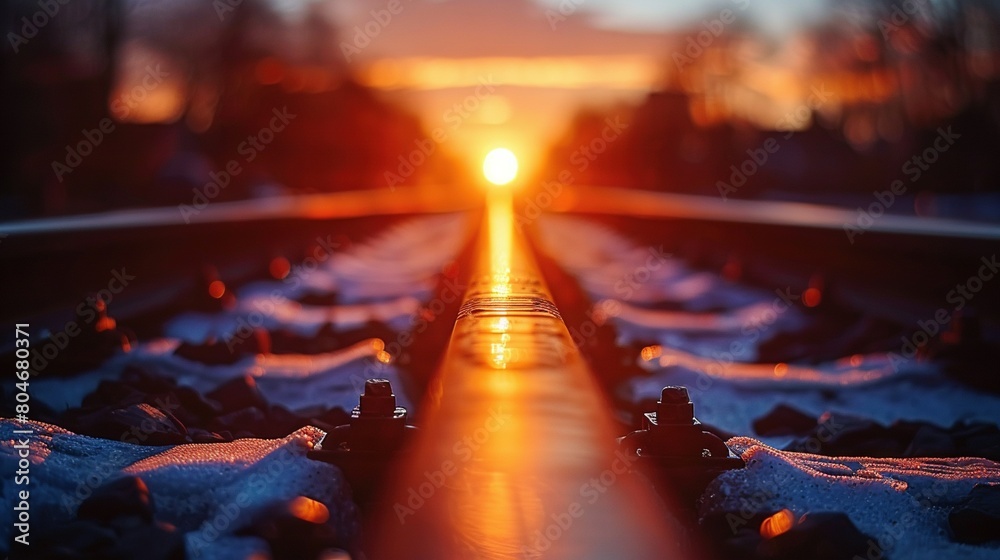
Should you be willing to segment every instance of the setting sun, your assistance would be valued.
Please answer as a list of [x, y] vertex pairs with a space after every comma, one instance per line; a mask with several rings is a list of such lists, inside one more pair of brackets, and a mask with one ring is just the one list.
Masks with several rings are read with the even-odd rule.
[[496, 148], [489, 152], [484, 159], [483, 164], [483, 172], [486, 179], [491, 183], [498, 185], [504, 185], [511, 182], [516, 176], [518, 171], [518, 160], [514, 153], [508, 149], [504, 148]]

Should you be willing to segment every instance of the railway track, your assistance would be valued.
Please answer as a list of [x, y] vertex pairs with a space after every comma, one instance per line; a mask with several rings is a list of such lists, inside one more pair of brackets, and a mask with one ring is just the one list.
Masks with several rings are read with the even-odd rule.
[[570, 558], [660, 558], [678, 555], [676, 539], [665, 533], [653, 514], [664, 511], [654, 498], [623, 477], [630, 468], [627, 457], [615, 455], [609, 407], [572, 340], [524, 239], [514, 233], [510, 193], [492, 192], [477, 258], [440, 371], [429, 388], [425, 404], [425, 428], [400, 476], [400, 483], [376, 530], [378, 558], [500, 558], [525, 557]]
[[[807, 446], [825, 426], [822, 413], [862, 415], [886, 425], [902, 419], [946, 428], [955, 422], [999, 423], [995, 382], [986, 370], [997, 353], [997, 291], [981, 278], [981, 287], [907, 355], [902, 369], [884, 360], [942, 308], [956, 282], [968, 283], [995, 249], [1000, 230], [992, 226], [885, 218], [851, 243], [842, 228], [851, 213], [803, 205], [710, 202], [666, 195], [582, 189], [522, 231], [520, 207], [505, 190], [490, 191], [486, 206], [428, 191], [411, 196], [354, 193], [263, 203], [213, 204], [188, 225], [172, 212], [141, 212], [6, 225], [1, 250], [7, 290], [38, 294], [13, 303], [3, 315], [54, 339], [72, 322], [89, 334], [74, 336], [35, 372], [39, 419], [114, 443], [222, 445], [244, 436], [279, 438], [310, 424], [327, 431], [327, 436], [300, 435], [311, 443], [303, 477], [329, 477], [340, 490], [281, 483], [267, 504], [254, 502], [217, 532], [232, 536], [237, 525], [266, 542], [244, 548], [292, 558], [338, 547], [369, 558], [732, 558], [735, 539], [768, 539], [797, 530], [815, 503], [766, 486], [759, 465], [791, 474], [778, 480], [790, 487], [811, 488], [806, 468], [855, 471], [839, 463], [816, 467], [818, 459], [787, 454], [789, 449], [845, 456], [835, 436], [819, 450]], [[941, 489], [930, 512], [914, 513], [923, 524], [941, 523], [941, 509], [954, 507], [976, 482], [1000, 483], [1000, 468], [985, 459], [900, 464], [917, 439], [868, 468], [882, 479], [909, 482], [928, 476]], [[207, 404], [195, 415], [188, 400], [158, 429], [123, 440], [106, 419], [138, 414], [135, 403], [162, 397], [163, 378], [195, 390]], [[183, 549], [225, 558], [226, 542], [206, 538], [227, 502], [222, 500], [180, 526], [170, 505], [156, 514], [183, 529]], [[316, 522], [294, 505], [300, 497], [319, 502], [339, 534], [321, 537], [298, 526], [286, 539], [260, 528], [262, 515]], [[876, 552], [913, 553], [914, 546], [887, 546], [874, 531], [876, 518], [850, 509], [851, 493], [835, 484], [827, 495], [833, 510], [848, 512], [857, 536], [875, 537]], [[760, 423], [776, 406], [792, 404], [804, 426], [767, 431]], [[944, 538], [922, 543], [929, 552], [987, 557], [993, 549], [959, 544], [953, 551]], [[176, 504], [177, 484], [150, 471], [153, 498]], [[107, 272], [124, 266], [136, 281], [112, 295]], [[77, 511], [53, 508], [52, 540]], [[705, 427], [693, 421], [685, 393], [661, 388], [686, 385]], [[995, 458], [971, 444], [938, 452]], [[89, 475], [55, 468], [42, 481]], [[763, 523], [778, 524], [792, 516], [787, 528], [766, 536]], [[82, 471], [93, 470], [107, 450], [99, 448]], [[268, 509], [276, 499], [293, 505], [277, 514]], [[51, 431], [35, 451], [51, 453]], [[735, 511], [741, 523], [713, 525]], [[352, 418], [347, 413], [362, 391], [366, 396]], [[342, 498], [350, 486], [360, 512]], [[696, 503], [706, 484], [715, 499]], [[113, 467], [134, 474], [137, 462]], [[266, 454], [241, 468], [267, 463]], [[741, 514], [740, 500], [754, 505]]]

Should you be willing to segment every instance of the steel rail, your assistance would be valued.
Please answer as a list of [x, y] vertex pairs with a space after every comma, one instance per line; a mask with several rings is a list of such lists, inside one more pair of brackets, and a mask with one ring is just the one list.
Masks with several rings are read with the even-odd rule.
[[671, 515], [651, 490], [640, 490], [624, 456], [615, 450], [609, 410], [592, 376], [573, 343], [546, 284], [523, 239], [514, 233], [510, 193], [496, 190], [490, 194], [478, 258], [439, 373], [431, 383], [420, 411], [425, 423], [414, 449], [398, 471], [398, 482], [383, 503], [369, 548], [375, 558], [528, 558], [579, 559], [692, 557], [692, 551], [681, 552], [666, 527]]
[[424, 213], [443, 213], [467, 210], [474, 207], [479, 201], [463, 192], [456, 192], [445, 187], [402, 188], [398, 192], [386, 189], [357, 190], [322, 194], [281, 196], [237, 201], [209, 201], [199, 204], [192, 202], [175, 206], [118, 210], [89, 214], [0, 222], [0, 236], [19, 236], [75, 233], [112, 230], [132, 230], [156, 227], [174, 227], [195, 224], [206, 225], [289, 219], [322, 220]]
[[[842, 236], [845, 226], [857, 226], [858, 212], [852, 209], [800, 202], [743, 200], [724, 200], [712, 197], [666, 193], [632, 189], [592, 186], [573, 186], [571, 196], [561, 196], [552, 207], [553, 211], [655, 218], [667, 218], [776, 226], [839, 231]], [[1000, 241], [1000, 225], [945, 218], [882, 214], [864, 228], [864, 232], [927, 237]]]

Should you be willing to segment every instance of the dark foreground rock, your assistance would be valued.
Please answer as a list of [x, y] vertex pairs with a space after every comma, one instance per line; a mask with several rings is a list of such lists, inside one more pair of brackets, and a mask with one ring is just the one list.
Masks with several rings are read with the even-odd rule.
[[[803, 559], [830, 560], [852, 560], [856, 556], [866, 558], [871, 537], [859, 531], [849, 517], [839, 512], [816, 512], [806, 514], [795, 520], [788, 510], [760, 512], [745, 510], [738, 511], [715, 512], [703, 519], [702, 524], [717, 558], [739, 558], [759, 560], [799, 560]], [[771, 524], [790, 523], [786, 528], [770, 529]], [[775, 535], [769, 531], [782, 531]]]
[[886, 426], [869, 419], [837, 413], [826, 412], [818, 419], [814, 428], [788, 445], [785, 450], [836, 456], [899, 457], [981, 457], [993, 460], [1000, 460], [1000, 428], [993, 424], [957, 422], [948, 429], [924, 422], [898, 421]]
[[297, 414], [280, 405], [269, 403], [258, 388], [254, 378], [248, 375], [232, 378], [204, 395], [189, 387], [180, 386], [172, 379], [131, 367], [119, 379], [102, 381], [95, 390], [84, 398], [80, 407], [69, 409], [61, 413], [52, 413], [51, 421], [76, 433], [142, 445], [172, 445], [186, 443], [218, 443], [245, 437], [275, 438], [284, 436], [318, 419], [328, 429], [346, 422], [349, 415], [340, 407], [317, 407]]
[[125, 560], [139, 558], [154, 560], [175, 560], [185, 558], [185, 548], [183, 535], [174, 525], [154, 519], [155, 510], [149, 490], [140, 477], [127, 476], [112, 481], [96, 489], [92, 495], [81, 503], [77, 512], [76, 520], [44, 531], [35, 545], [39, 550], [39, 557], [67, 559], [102, 558], [113, 560]]
[[950, 512], [948, 519], [949, 525], [954, 539], [958, 541], [973, 544], [977, 544], [1000, 540], [1000, 486], [996, 485], [977, 484], [965, 499]]

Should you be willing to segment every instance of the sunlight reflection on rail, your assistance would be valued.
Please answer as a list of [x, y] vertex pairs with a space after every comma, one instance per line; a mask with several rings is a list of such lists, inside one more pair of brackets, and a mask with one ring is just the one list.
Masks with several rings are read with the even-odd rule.
[[[426, 421], [413, 454], [401, 469], [392, 505], [382, 524], [373, 558], [474, 558], [478, 559], [549, 558], [662, 558], [675, 552], [658, 520], [665, 516], [649, 495], [640, 493], [632, 480], [614, 473], [614, 434], [604, 400], [555, 307], [551, 295], [524, 240], [514, 232], [511, 190], [498, 187], [489, 189], [481, 251], [440, 371], [431, 383], [422, 409]], [[590, 481], [611, 477], [610, 485], [588, 494]]]
[[511, 255], [513, 240], [513, 222], [512, 195], [511, 190], [503, 187], [494, 187], [489, 190], [487, 204], [490, 250], [490, 270], [492, 281], [491, 292], [495, 295], [502, 296], [510, 294]]

